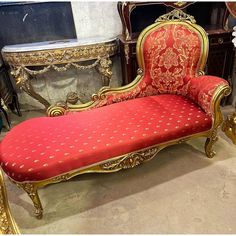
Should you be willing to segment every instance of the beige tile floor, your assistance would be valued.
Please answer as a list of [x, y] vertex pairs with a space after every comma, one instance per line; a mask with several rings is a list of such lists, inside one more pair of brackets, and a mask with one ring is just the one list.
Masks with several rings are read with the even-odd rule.
[[[32, 214], [33, 208], [31, 202], [26, 194], [6, 179], [6, 182], [12, 213], [22, 233], [144, 233], [236, 233], [236, 148], [224, 134], [220, 132], [220, 138], [215, 147], [217, 154], [213, 159], [206, 159], [203, 150], [204, 140], [200, 139], [167, 148], [161, 151], [154, 160], [132, 169], [111, 174], [96, 174], [84, 175], [63, 183], [52, 185], [40, 190], [40, 194], [45, 211], [42, 221], [35, 219]], [[13, 125], [30, 118], [45, 114], [41, 111], [35, 112], [25, 112], [21, 118], [12, 115]], [[234, 110], [230, 107], [224, 107], [224, 113], [226, 114]]]

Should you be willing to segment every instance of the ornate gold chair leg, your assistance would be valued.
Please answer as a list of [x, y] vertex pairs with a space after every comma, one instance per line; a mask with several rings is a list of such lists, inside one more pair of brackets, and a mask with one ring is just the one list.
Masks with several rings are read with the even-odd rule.
[[35, 208], [35, 214], [36, 218], [41, 219], [43, 215], [43, 210], [40, 199], [38, 193], [38, 187], [31, 183], [23, 183], [21, 184], [16, 184], [20, 187], [28, 194], [32, 201]]
[[17, 76], [16, 77], [16, 72], [12, 72], [12, 75], [15, 77], [16, 81], [16, 85], [30, 96], [37, 100], [39, 102], [43, 105], [44, 105], [46, 109], [50, 106], [50, 103], [44, 98], [39, 94], [35, 92], [35, 91], [31, 83], [30, 76], [29, 74], [22, 70], [19, 70], [22, 72]]
[[213, 132], [212, 132], [210, 137], [208, 137], [205, 143], [205, 152], [207, 157], [209, 158], [213, 158], [215, 155], [216, 154], [214, 150], [213, 152], [213, 147], [214, 143], [218, 140], [217, 133], [217, 129], [214, 129]]

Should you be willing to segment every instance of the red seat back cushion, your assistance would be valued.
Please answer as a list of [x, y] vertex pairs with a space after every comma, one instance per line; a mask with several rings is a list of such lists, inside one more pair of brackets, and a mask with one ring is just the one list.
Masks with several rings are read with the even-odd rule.
[[86, 167], [113, 157], [118, 156], [154, 145], [204, 131], [209, 130], [212, 124], [211, 117], [207, 116], [203, 110], [191, 101], [182, 96], [174, 95], [158, 95], [130, 100], [91, 110], [60, 117], [48, 117], [34, 118], [24, 122], [15, 127], [6, 135], [1, 144], [1, 165], [4, 171], [12, 178], [17, 181], [35, 181], [44, 180], [77, 169]]
[[168, 93], [185, 95], [187, 90], [187, 81], [185, 81], [186, 77], [191, 78], [197, 76], [198, 69], [202, 44], [201, 39], [198, 33], [192, 29], [188, 28], [187, 26], [173, 23], [173, 24], [164, 25], [150, 32], [145, 38], [143, 45], [143, 52], [145, 72], [144, 76], [147, 82], [145, 82], [154, 88], [158, 94]]
[[201, 57], [201, 52], [203, 45], [202, 36], [193, 29], [188, 27], [184, 23], [178, 24], [174, 23], [155, 27], [154, 30], [149, 31], [145, 36], [141, 45], [144, 65], [144, 75], [142, 79], [134, 89], [118, 94], [110, 94], [106, 100], [103, 100], [96, 106], [99, 107], [105, 104], [127, 100], [133, 98], [151, 96], [161, 94], [176, 94], [185, 96], [187, 93], [190, 79], [198, 75], [199, 65], [199, 61]]

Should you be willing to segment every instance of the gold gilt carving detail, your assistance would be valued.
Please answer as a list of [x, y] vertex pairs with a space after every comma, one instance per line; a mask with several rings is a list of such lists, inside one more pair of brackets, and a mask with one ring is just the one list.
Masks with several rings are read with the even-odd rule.
[[183, 1], [180, 1], [172, 3], [176, 6], [180, 7], [184, 6], [187, 2]]
[[100, 62], [97, 67], [96, 67], [98, 71], [102, 76], [103, 82], [103, 86], [109, 86], [112, 75], [112, 62], [108, 55], [107, 57], [101, 58]]
[[70, 179], [70, 174], [63, 174], [65, 175], [58, 176], [52, 179], [54, 181], [59, 181], [57, 182], [66, 181], [69, 179]]
[[2, 186], [0, 186], [0, 233], [5, 234], [14, 234], [14, 231], [13, 231], [9, 221], [5, 207], [5, 200], [7, 199], [4, 199], [4, 191]]
[[215, 155], [216, 154], [214, 150], [213, 152], [213, 147], [214, 143], [218, 140], [217, 134], [218, 126], [214, 129], [213, 130], [210, 137], [207, 138], [205, 145], [205, 152], [208, 158], [213, 158]]
[[234, 144], [236, 144], [236, 112], [232, 113], [234, 114], [229, 115], [223, 123], [222, 127], [222, 131], [225, 132], [226, 135], [231, 139]]
[[154, 148], [148, 149], [146, 150], [133, 153], [127, 155], [118, 159], [110, 161], [100, 165], [101, 169], [106, 170], [116, 170], [132, 168], [146, 161], [150, 160], [158, 153], [159, 149], [160, 148], [156, 147]]
[[102, 93], [97, 93], [92, 95], [92, 100], [95, 101], [100, 101], [106, 99], [106, 94], [105, 94], [101, 92]]
[[15, 221], [11, 213], [9, 206], [6, 189], [3, 176], [2, 173], [1, 169], [0, 172], [0, 234], [19, 234], [19, 231]]
[[39, 199], [37, 186], [32, 183], [22, 183], [14, 182], [16, 183], [18, 187], [22, 188], [28, 195], [31, 199], [34, 205], [35, 211], [35, 216], [39, 219], [41, 219], [43, 214], [43, 210], [40, 199]]
[[0, 232], [4, 234], [11, 234], [13, 233], [10, 226], [9, 227], [9, 223], [8, 221], [6, 212], [4, 208], [4, 204], [3, 193], [2, 186], [0, 186]]
[[158, 18], [157, 19], [155, 22], [162, 22], [178, 20], [183, 21], [189, 21], [194, 24], [196, 23], [196, 21], [193, 16], [192, 16], [188, 14], [187, 14], [181, 10], [179, 9], [174, 9], [174, 10], [168, 13], [163, 15]]
[[47, 115], [51, 117], [61, 116], [66, 114], [66, 107], [58, 104], [57, 106], [57, 104], [55, 105], [50, 106], [47, 110]]
[[72, 48], [37, 51], [25, 52], [17, 53], [3, 52], [3, 56], [5, 60], [9, 65], [14, 66], [18, 66], [22, 65], [27, 66], [38, 66], [43, 65], [62, 64], [66, 64], [69, 62], [75, 62], [83, 60], [90, 60], [94, 59], [98, 57], [103, 57], [109, 55], [113, 55], [117, 52], [117, 47], [116, 43], [111, 43], [107, 44], [100, 44], [96, 45], [80, 46]]
[[126, 44], [124, 46], [124, 51], [126, 60], [126, 64], [130, 63], [129, 62], [129, 46], [130, 45]]
[[205, 75], [205, 72], [201, 70], [199, 70], [198, 73], [199, 76], [201, 76]]

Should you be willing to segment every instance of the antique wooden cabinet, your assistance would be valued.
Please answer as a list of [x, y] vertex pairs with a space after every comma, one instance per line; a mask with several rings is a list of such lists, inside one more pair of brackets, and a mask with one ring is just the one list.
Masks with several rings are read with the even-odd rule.
[[206, 73], [208, 74], [222, 77], [230, 82], [231, 73], [233, 64], [234, 53], [232, 39], [232, 30], [227, 28], [227, 20], [229, 13], [224, 2], [118, 2], [118, 9], [122, 23], [123, 29], [122, 35], [119, 36], [120, 53], [123, 79], [123, 84], [126, 84], [130, 82], [135, 78], [138, 68], [136, 58], [136, 42], [139, 34], [145, 27], [153, 23], [159, 16], [168, 12], [176, 8], [181, 9], [187, 13], [195, 17], [197, 24], [201, 25], [206, 31], [209, 37], [209, 55], [206, 69]]

